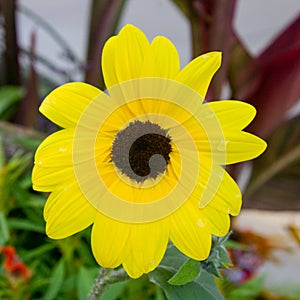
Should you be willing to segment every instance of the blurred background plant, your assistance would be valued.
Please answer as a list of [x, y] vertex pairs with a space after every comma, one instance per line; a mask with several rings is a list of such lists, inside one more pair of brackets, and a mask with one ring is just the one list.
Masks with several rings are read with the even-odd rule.
[[[90, 250], [90, 229], [63, 240], [56, 241], [46, 238], [44, 227], [43, 211], [46, 195], [35, 193], [31, 188], [31, 170], [34, 151], [44, 136], [57, 129], [38, 113], [38, 106], [43, 97], [55, 87], [78, 78], [104, 89], [103, 77], [99, 71], [101, 49], [107, 38], [116, 32], [119, 20], [129, 0], [91, 0], [86, 60], [81, 60], [56, 29], [27, 7], [20, 5], [17, 0], [0, 0], [1, 21], [0, 26], [0, 230], [0, 299], [86, 299], [99, 270]], [[207, 100], [220, 99], [225, 88], [230, 91], [232, 99], [242, 99], [254, 105], [258, 113], [249, 130], [268, 140], [269, 148], [259, 159], [251, 163], [232, 166], [229, 170], [238, 181], [247, 174], [248, 180], [242, 184], [244, 193], [244, 208], [280, 210], [300, 210], [300, 204], [300, 121], [299, 110], [292, 109], [300, 102], [300, 18], [299, 14], [259, 55], [252, 55], [242, 42], [233, 25], [234, 15], [238, 0], [170, 0], [189, 22], [192, 42], [192, 57], [205, 52], [218, 50], [223, 52], [223, 63], [211, 85]], [[268, 237], [262, 237], [250, 231], [240, 231], [232, 220], [234, 233], [226, 243], [233, 266], [220, 274], [219, 270], [230, 265], [222, 240], [214, 240], [214, 247], [208, 260], [200, 263], [188, 259], [170, 245], [162, 263], [154, 272], [137, 280], [129, 280], [109, 286], [101, 299], [201, 299], [227, 299], [231, 300], [262, 299], [300, 299], [299, 290], [292, 296], [276, 295], [264, 287], [265, 277], [257, 276], [257, 270], [264, 261], [271, 260], [274, 249], [286, 250], [285, 242], [278, 243]], [[38, 29], [45, 31], [51, 40], [58, 44], [70, 68], [60, 68], [47, 57], [36, 52], [36, 31], [32, 32], [28, 49], [20, 46], [17, 22], [20, 15], [33, 21]], [[299, 228], [291, 226], [289, 231], [299, 243]], [[36, 65], [41, 65], [55, 76], [47, 76], [47, 72], [40, 72]], [[223, 279], [214, 280], [222, 275]]]

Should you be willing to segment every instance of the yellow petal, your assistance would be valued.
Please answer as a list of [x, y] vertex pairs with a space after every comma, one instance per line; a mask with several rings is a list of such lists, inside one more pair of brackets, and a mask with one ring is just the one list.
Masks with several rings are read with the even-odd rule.
[[80, 82], [71, 82], [73, 83], [68, 83], [61, 86], [52, 91], [44, 100], [39, 108], [40, 112], [53, 122], [60, 126], [64, 128], [75, 127], [81, 115], [86, 108], [89, 104], [95, 97], [101, 93], [100, 90], [88, 84]]
[[256, 109], [251, 105], [247, 103], [241, 101], [231, 100], [224, 100], [220, 101], [217, 101], [204, 104], [208, 105], [219, 121], [223, 129], [231, 130], [229, 129], [237, 130], [241, 130], [245, 128], [254, 118], [256, 113]]
[[157, 77], [168, 78], [172, 79], [179, 73], [180, 69], [180, 65], [179, 58], [177, 50], [171, 41], [166, 38], [162, 36], [157, 36], [152, 42], [148, 52], [146, 52], [143, 63], [142, 70], [140, 76], [143, 77]]
[[150, 45], [144, 33], [140, 29], [130, 24], [125, 26], [124, 26], [117, 36], [109, 40], [104, 47], [102, 57], [102, 64], [104, 80], [107, 88], [109, 88], [117, 83], [140, 77], [141, 71], [145, 53], [149, 50]]
[[215, 203], [211, 204], [211, 202], [210, 204], [204, 208], [205, 212], [211, 232], [213, 235], [218, 236], [223, 236], [227, 234], [229, 230], [230, 226], [230, 218], [228, 214], [223, 212], [219, 210], [215, 207]]
[[92, 230], [92, 238], [91, 236], [92, 249], [94, 256], [100, 266], [108, 268], [114, 268], [120, 265], [128, 255], [129, 248], [128, 247], [128, 239], [130, 232], [130, 224], [124, 223], [118, 221], [107, 217], [101, 213], [97, 213], [94, 224]]
[[44, 210], [44, 217], [46, 221], [46, 232], [49, 237], [55, 239], [59, 239], [64, 238], [83, 230], [93, 223], [95, 218], [96, 210], [86, 199], [80, 190], [76, 182], [68, 184], [63, 190], [57, 190], [51, 193], [51, 194], [47, 200]]
[[257, 157], [264, 152], [267, 146], [266, 142], [258, 137], [249, 133], [241, 131], [228, 130], [224, 129], [224, 135], [223, 140], [217, 140], [212, 137], [208, 141], [202, 140], [201, 144], [199, 144], [199, 150], [202, 157], [210, 158], [212, 155], [216, 162], [219, 162], [224, 165], [232, 164], [249, 160], [253, 159]]
[[200, 96], [204, 99], [208, 89], [208, 87], [213, 76], [220, 66], [221, 64], [221, 52], [209, 52], [194, 59], [177, 75], [176, 80], [177, 80], [189, 86], [200, 94]]
[[253, 159], [257, 157], [264, 152], [267, 146], [266, 142], [258, 137], [249, 133], [241, 131], [243, 132], [225, 132], [226, 148], [226, 164], [231, 164], [244, 161]]
[[35, 164], [40, 167], [62, 167], [60, 168], [72, 166], [72, 151], [74, 135], [74, 129], [72, 128], [61, 130], [56, 132], [47, 137], [40, 145], [37, 150], [35, 154]]
[[37, 191], [50, 192], [60, 187], [62, 188], [66, 183], [76, 179], [74, 176], [73, 167], [40, 167], [36, 165], [33, 169], [32, 173], [32, 177], [33, 189]]
[[[220, 166], [213, 170], [217, 172], [211, 172], [211, 170], [205, 166], [202, 166], [200, 172], [199, 181], [191, 197], [198, 202], [198, 206], [201, 208], [205, 208], [208, 203], [212, 203], [215, 208], [227, 214], [230, 214], [234, 216], [238, 215], [240, 211], [242, 202], [241, 199], [242, 198], [240, 190], [237, 184], [225, 170]], [[209, 199], [203, 198], [203, 191], [208, 188], [210, 197]]]
[[223, 213], [228, 214], [230, 214], [234, 216], [238, 215], [240, 211], [242, 203], [242, 197], [241, 192], [237, 184], [236, 183], [229, 174], [225, 171], [223, 174], [223, 178], [215, 195], [215, 196], [210, 203], [210, 207], [214, 207]]
[[128, 247], [130, 248], [130, 252], [123, 263], [124, 268], [130, 277], [135, 278], [139, 278], [143, 273], [148, 273], [155, 269], [162, 259], [167, 247], [168, 239], [169, 235], [169, 231], [167, 223], [163, 221], [157, 221], [157, 222], [141, 224], [132, 224], [131, 231], [128, 242]]
[[32, 181], [34, 190], [49, 192], [55, 189], [58, 185], [63, 186], [67, 180], [71, 180], [72, 176], [74, 177], [72, 162], [72, 148], [74, 129], [71, 128], [62, 130], [52, 134], [43, 141], [38, 148], [35, 155], [35, 164], [32, 173]]
[[209, 254], [211, 247], [211, 235], [209, 227], [205, 223], [205, 216], [201, 211], [196, 204], [188, 200], [180, 209], [170, 216], [170, 237], [175, 246], [183, 253], [189, 257], [198, 260], [203, 260], [207, 258]]
[[107, 40], [103, 48], [102, 55], [102, 59], [101, 63], [103, 75], [106, 87], [107, 88], [109, 88], [117, 84], [118, 84], [118, 80], [116, 72], [115, 61], [116, 52], [117, 46], [118, 41], [116, 40], [118, 39], [115, 35]]

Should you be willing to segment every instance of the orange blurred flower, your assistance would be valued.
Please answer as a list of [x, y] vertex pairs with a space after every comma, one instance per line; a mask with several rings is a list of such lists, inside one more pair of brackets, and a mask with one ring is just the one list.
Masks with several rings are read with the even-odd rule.
[[4, 268], [11, 278], [16, 279], [22, 279], [27, 280], [31, 278], [32, 274], [32, 273], [28, 267], [22, 262], [21, 262], [16, 253], [16, 251], [14, 247], [10, 246], [4, 246], [0, 248], [0, 253], [4, 255], [5, 257], [3, 264]]

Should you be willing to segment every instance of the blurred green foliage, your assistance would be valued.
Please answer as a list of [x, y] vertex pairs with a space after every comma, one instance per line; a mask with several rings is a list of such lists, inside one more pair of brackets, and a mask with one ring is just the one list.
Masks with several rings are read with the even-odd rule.
[[23, 95], [23, 89], [19, 86], [4, 86], [0, 87], [0, 100], [1, 98], [0, 107], [0, 120], [9, 120], [13, 115], [15, 111], [16, 107], [16, 105]]

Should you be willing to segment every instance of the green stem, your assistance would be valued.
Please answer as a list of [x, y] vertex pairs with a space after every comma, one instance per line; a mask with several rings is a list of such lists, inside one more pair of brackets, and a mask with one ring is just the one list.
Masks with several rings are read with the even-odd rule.
[[100, 299], [101, 295], [103, 295], [104, 292], [107, 287], [111, 284], [123, 281], [129, 279], [128, 275], [124, 269], [117, 269], [119, 270], [101, 268], [93, 286], [88, 298], [88, 300], [95, 300]]

